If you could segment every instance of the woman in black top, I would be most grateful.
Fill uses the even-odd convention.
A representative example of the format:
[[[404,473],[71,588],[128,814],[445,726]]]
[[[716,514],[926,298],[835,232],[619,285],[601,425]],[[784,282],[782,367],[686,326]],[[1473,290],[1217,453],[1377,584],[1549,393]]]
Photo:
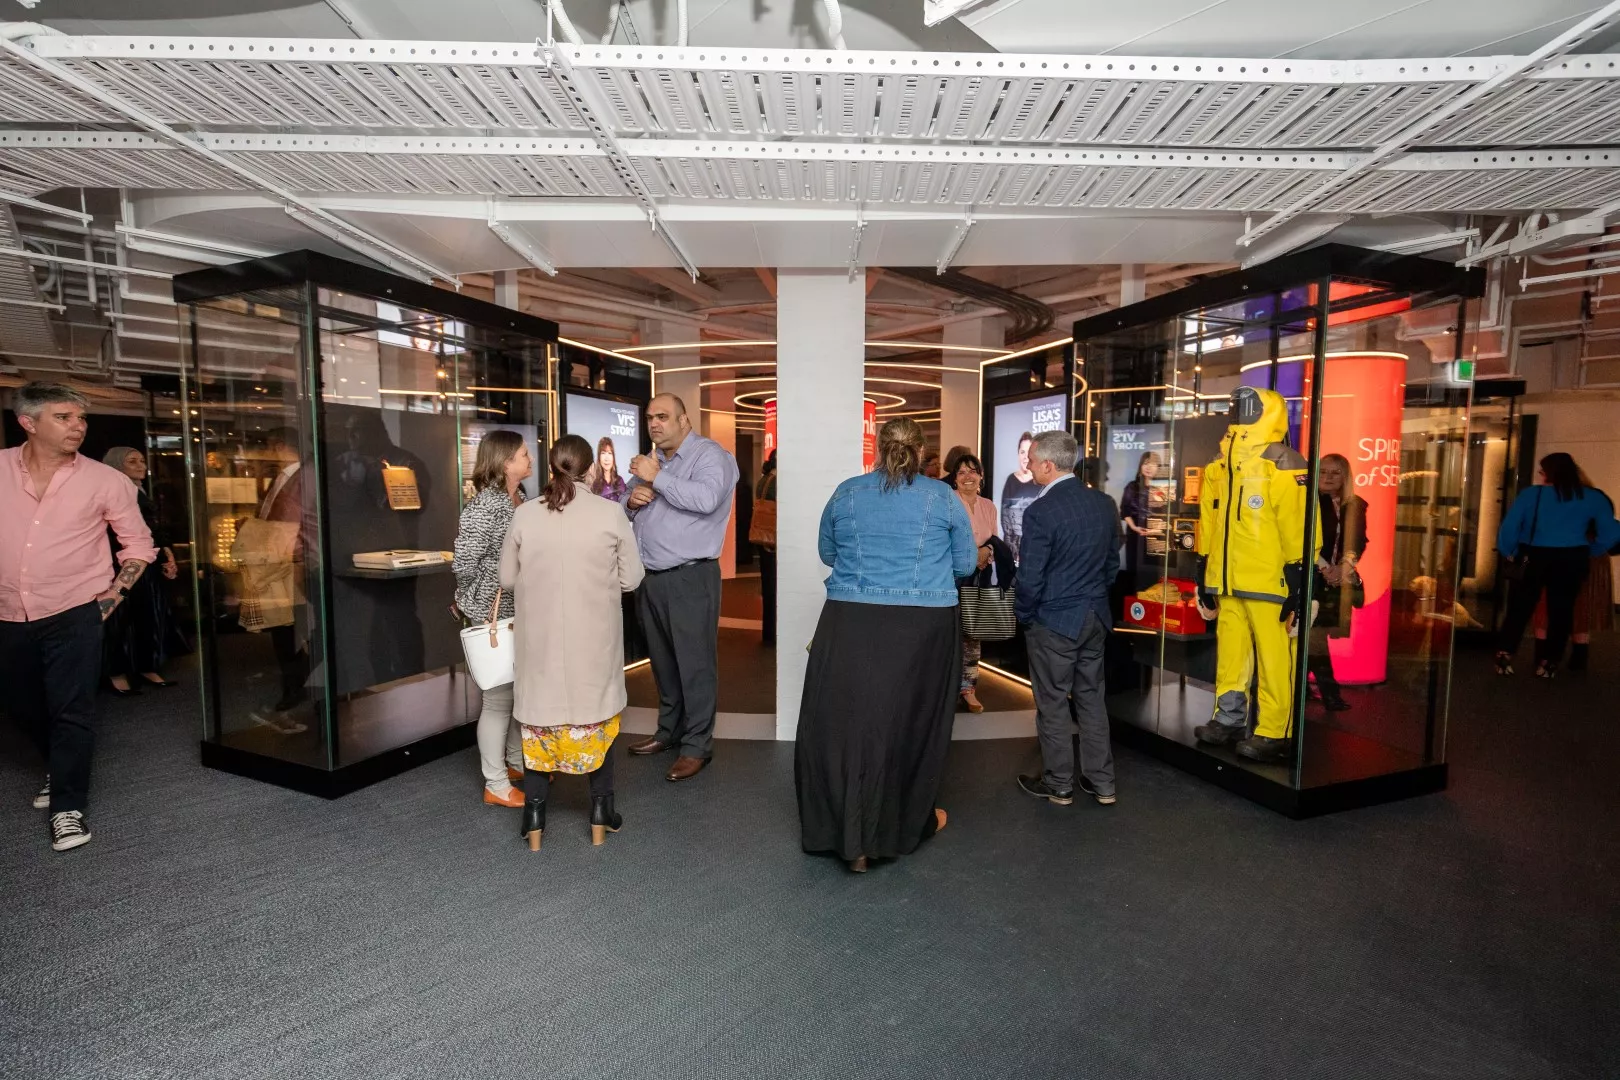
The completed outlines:
[[[1162,463],[1157,453],[1149,451],[1141,455],[1136,475],[1125,487],[1120,500],[1120,512],[1126,535],[1125,568],[1128,582],[1133,590],[1139,590],[1151,584],[1155,579],[1146,549],[1149,517],[1154,508],[1162,513],[1165,504],[1163,496],[1151,486]]]
[[[165,678],[160,669],[166,661],[170,628],[169,605],[163,581],[177,578],[175,558],[158,523],[155,506],[142,486],[147,476],[147,463],[143,451],[122,445],[111,449],[103,456],[103,463],[125,474],[136,487],[138,506],[159,550],[159,559],[148,567],[129,590],[125,601],[107,621],[104,632],[104,668],[115,694],[125,696],[139,694],[138,685],[170,687],[178,684]],[[120,564],[116,537],[112,544],[114,568]]]
[[[1320,604],[1312,626],[1308,656],[1308,670],[1313,676],[1325,707],[1334,712],[1349,709],[1333,671],[1327,639],[1344,636],[1349,632],[1351,608],[1358,605],[1360,582],[1356,566],[1367,547],[1366,501],[1354,493],[1350,464],[1343,454],[1323,454],[1318,468],[1318,494],[1322,541],[1316,562],[1313,594]]]
[[[1022,520],[1025,510],[1040,494],[1042,486],[1034,481],[1030,468],[1029,454],[1034,435],[1026,431],[1021,434],[1016,445],[1016,468],[1003,481],[999,502],[1001,535],[1016,557],[1019,553],[1022,534]],[[960,458],[953,462],[947,459],[947,470],[959,467]],[[955,475],[948,470],[946,475]]]

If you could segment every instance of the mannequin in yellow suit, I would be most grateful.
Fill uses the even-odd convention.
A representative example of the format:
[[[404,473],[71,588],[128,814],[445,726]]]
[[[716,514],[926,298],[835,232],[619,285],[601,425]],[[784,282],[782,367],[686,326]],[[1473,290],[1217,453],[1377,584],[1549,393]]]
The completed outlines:
[[[1242,387],[1232,394],[1232,423],[1222,441],[1222,453],[1204,472],[1197,551],[1203,563],[1197,604],[1204,618],[1217,620],[1216,710],[1212,722],[1194,729],[1198,742],[1215,746],[1233,745],[1238,754],[1257,761],[1282,761],[1291,756],[1290,727],[1299,623],[1305,579],[1304,534],[1310,490],[1307,461],[1286,443],[1288,419],[1285,399],[1275,391]],[[1258,682],[1258,713],[1253,735],[1247,737],[1250,686]],[[1320,548],[1319,536],[1308,550]]]

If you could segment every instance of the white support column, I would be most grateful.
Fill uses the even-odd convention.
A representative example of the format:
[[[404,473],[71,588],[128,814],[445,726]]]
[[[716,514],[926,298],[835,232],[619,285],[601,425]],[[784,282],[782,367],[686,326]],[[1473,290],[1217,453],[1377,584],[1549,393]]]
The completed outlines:
[[[645,358],[653,362],[655,369],[655,388],[657,392],[675,394],[687,407],[695,430],[702,431],[701,413],[702,401],[701,384],[703,375],[697,370],[666,373],[669,369],[692,368],[701,363],[698,350],[676,349],[648,353]],[[639,321],[639,345],[662,345],[697,341],[699,336],[697,324],[678,321],[648,319]]]
[[[942,354],[945,366],[972,368],[972,373],[942,372],[941,419],[939,430],[939,449],[943,457],[955,445],[965,445],[973,448],[975,454],[982,457],[983,449],[980,445],[980,378],[977,372],[985,354],[948,351]],[[1003,319],[998,316],[946,324],[943,329],[943,342],[948,345],[999,348],[1005,344],[1005,327]]]
[[[777,739],[795,738],[810,640],[825,599],[823,583],[828,572],[819,559],[817,540],[821,512],[839,481],[861,473],[864,386],[865,272],[860,270],[851,280],[843,270],[779,270],[777,299],[778,419],[779,452],[778,521]]]
[[[1145,269],[1142,264],[1120,264],[1121,279],[1120,286],[1119,306],[1124,307],[1146,299],[1146,282]]]
[[[517,270],[501,270],[494,273],[495,304],[514,310],[521,310],[519,295],[518,274]]]
[[[702,432],[732,453],[735,458],[737,448],[735,414],[728,411],[703,412]],[[723,579],[731,579],[736,577],[736,523],[734,517],[726,532],[723,547],[719,560]],[[732,505],[735,516],[735,498]]]

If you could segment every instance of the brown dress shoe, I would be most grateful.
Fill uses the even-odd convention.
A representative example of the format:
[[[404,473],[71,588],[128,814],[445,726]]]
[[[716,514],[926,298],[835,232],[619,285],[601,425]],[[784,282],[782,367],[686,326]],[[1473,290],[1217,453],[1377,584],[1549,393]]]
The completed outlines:
[[[628,746],[628,753],[639,756],[655,755],[663,752],[671,748],[671,744],[663,741],[654,736]]]
[[[682,781],[696,776],[708,764],[705,759],[687,756],[678,756],[665,778],[670,781]]]

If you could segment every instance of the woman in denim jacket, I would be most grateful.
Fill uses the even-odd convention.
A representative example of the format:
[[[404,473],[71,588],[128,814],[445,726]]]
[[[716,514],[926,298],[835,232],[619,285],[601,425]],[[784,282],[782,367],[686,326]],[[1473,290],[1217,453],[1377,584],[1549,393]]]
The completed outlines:
[[[866,871],[870,859],[906,855],[945,825],[946,814],[934,806],[948,749],[961,670],[956,581],[976,569],[973,528],[961,501],[948,485],[921,475],[925,443],[921,428],[909,418],[886,422],[878,437],[878,468],[840,483],[823,512],[819,538],[820,557],[833,570],[826,582],[827,597],[811,647],[797,733],[795,771],[803,848],[810,852],[834,851],[856,872]]]

